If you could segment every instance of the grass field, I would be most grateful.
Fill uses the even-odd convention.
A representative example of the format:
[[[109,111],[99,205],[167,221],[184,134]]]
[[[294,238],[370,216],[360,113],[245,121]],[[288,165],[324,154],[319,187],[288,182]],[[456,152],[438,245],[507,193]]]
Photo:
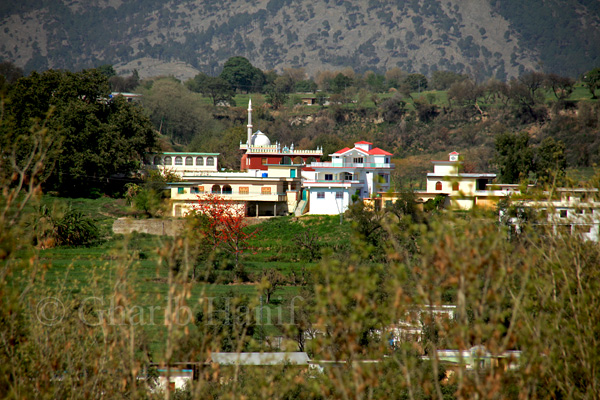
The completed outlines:
[[[117,217],[127,214],[128,209],[123,201],[104,197],[96,199],[67,199],[45,196],[41,202],[49,208],[64,209],[70,207],[93,219],[105,233],[104,240],[90,247],[37,249],[36,272],[33,276],[30,269],[14,276],[13,283],[26,288],[35,275],[35,285],[31,285],[29,294],[33,308],[43,298],[55,297],[77,309],[81,304],[92,302],[99,305],[106,318],[110,316],[116,298],[126,296],[128,305],[133,308],[140,323],[135,326],[147,339],[154,358],[159,361],[164,353],[166,329],[164,319],[169,289],[168,278],[168,268],[160,259],[158,250],[172,242],[173,238],[134,233],[130,235],[112,235],[110,228]],[[295,242],[296,238],[308,231],[318,239],[324,249],[336,250],[349,245],[351,228],[349,223],[345,221],[340,225],[340,216],[329,217],[275,218],[247,228],[258,229],[258,233],[249,243],[251,248],[242,256],[242,263],[251,281],[242,283],[192,283],[189,289],[189,296],[185,299],[189,312],[183,316],[188,327],[193,331],[195,314],[201,310],[200,299],[207,298],[248,296],[255,304],[259,303],[257,284],[260,280],[262,272],[268,269],[276,269],[287,279],[286,283],[278,288],[272,297],[272,305],[264,305],[263,318],[266,322],[269,315],[276,316],[280,314],[286,319],[289,315],[289,300],[300,292],[300,287],[292,283],[291,276],[302,276],[309,273],[315,265]],[[264,328],[266,335],[278,335],[278,329],[273,325],[267,324]],[[21,256],[26,259],[32,255],[28,253]],[[99,320],[87,321],[94,324]]]

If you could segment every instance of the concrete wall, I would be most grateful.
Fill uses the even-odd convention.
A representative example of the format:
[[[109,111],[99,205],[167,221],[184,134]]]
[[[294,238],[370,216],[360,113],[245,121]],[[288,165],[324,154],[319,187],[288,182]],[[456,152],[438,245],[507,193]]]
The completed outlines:
[[[142,219],[120,218],[113,223],[113,232],[116,234],[129,234],[135,231],[141,233],[145,233],[157,235],[164,235],[173,236],[182,229],[184,223],[183,219],[179,220],[175,219]]]

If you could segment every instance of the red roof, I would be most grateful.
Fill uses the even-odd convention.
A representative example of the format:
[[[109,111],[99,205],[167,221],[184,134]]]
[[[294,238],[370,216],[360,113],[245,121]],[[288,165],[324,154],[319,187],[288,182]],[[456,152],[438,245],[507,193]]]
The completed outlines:
[[[347,151],[351,149],[347,147],[345,148],[340,150],[334,153],[334,154],[338,154],[346,152]]]
[[[372,143],[365,141],[360,141],[355,143],[356,144],[367,144],[372,145]]]
[[[389,155],[389,156],[393,155],[393,154],[379,148],[375,148],[371,150],[370,150],[368,154],[371,155]]]

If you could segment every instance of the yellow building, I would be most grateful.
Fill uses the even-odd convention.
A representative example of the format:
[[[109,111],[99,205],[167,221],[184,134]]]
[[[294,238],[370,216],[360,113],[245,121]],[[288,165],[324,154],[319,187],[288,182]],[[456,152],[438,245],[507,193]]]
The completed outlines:
[[[304,165],[277,165],[268,165],[267,171],[256,170],[241,172],[218,172],[208,175],[194,176],[185,176],[184,181],[170,183],[172,212],[173,217],[180,217],[185,215],[195,206],[210,194],[218,195],[229,203],[243,207],[245,215],[252,217],[286,215],[294,211],[300,198],[301,184],[300,170]]]

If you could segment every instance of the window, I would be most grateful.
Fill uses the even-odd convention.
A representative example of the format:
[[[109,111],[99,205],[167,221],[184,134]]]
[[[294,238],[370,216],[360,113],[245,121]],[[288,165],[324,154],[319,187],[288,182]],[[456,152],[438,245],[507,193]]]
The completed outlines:
[[[160,165],[162,164],[161,159],[159,156],[155,156],[153,160],[153,164],[156,165]]]
[[[206,165],[209,166],[214,166],[214,158],[212,157],[208,157],[206,161]]]
[[[379,183],[388,183],[389,181],[389,176],[386,174],[379,174]]]
[[[452,185],[452,190],[454,191],[458,191],[459,189],[459,183],[457,182],[453,182]]]
[[[363,158],[361,157],[357,157],[353,158],[353,163],[357,163],[362,164],[363,162]]]
[[[317,192],[317,199],[324,199],[325,197],[325,193],[323,192]]]
[[[352,174],[347,172],[345,172],[343,176],[343,179],[346,180],[351,181],[352,179]]]
[[[172,158],[170,156],[166,156],[164,159],[164,164],[167,165],[172,165]]]
[[[183,187],[179,187],[178,190],[178,194],[184,194],[185,192],[184,188]]]
[[[232,189],[230,185],[224,185],[222,191],[223,194],[232,194]]]
[[[202,166],[204,165],[204,161],[203,157],[197,157],[196,160],[196,165],[198,166]]]
[[[192,166],[193,164],[193,158],[191,157],[186,157],[185,161],[185,165],[188,166]]]
[[[333,179],[333,174],[325,174],[325,180],[328,181],[332,181]]]
[[[440,191],[442,190],[442,184],[439,180],[438,182],[436,182],[435,186],[435,190]]]
[[[221,193],[221,189],[219,185],[213,185],[211,191],[214,194],[219,194]]]
[[[197,187],[191,187],[190,191],[191,191],[192,194],[198,194],[199,192],[199,188]]]
[[[261,194],[266,195],[270,195],[271,193],[271,188],[269,187],[262,187],[261,190]]]
[[[261,165],[267,165],[267,163],[268,159],[266,158],[262,158],[261,161]]]
[[[559,212],[560,218],[567,218],[567,210],[560,210],[560,214]]]
[[[178,164],[179,166],[183,165],[183,160],[181,156],[177,156],[175,159],[175,163],[176,167]]]
[[[239,194],[242,195],[248,195],[249,193],[249,187],[239,187]]]
[[[288,156],[284,156],[281,161],[281,164],[284,165],[291,165],[292,163],[292,161],[290,157]]]
[[[341,192],[336,192],[336,194],[335,198],[338,199],[343,199],[343,194],[345,193]]]

